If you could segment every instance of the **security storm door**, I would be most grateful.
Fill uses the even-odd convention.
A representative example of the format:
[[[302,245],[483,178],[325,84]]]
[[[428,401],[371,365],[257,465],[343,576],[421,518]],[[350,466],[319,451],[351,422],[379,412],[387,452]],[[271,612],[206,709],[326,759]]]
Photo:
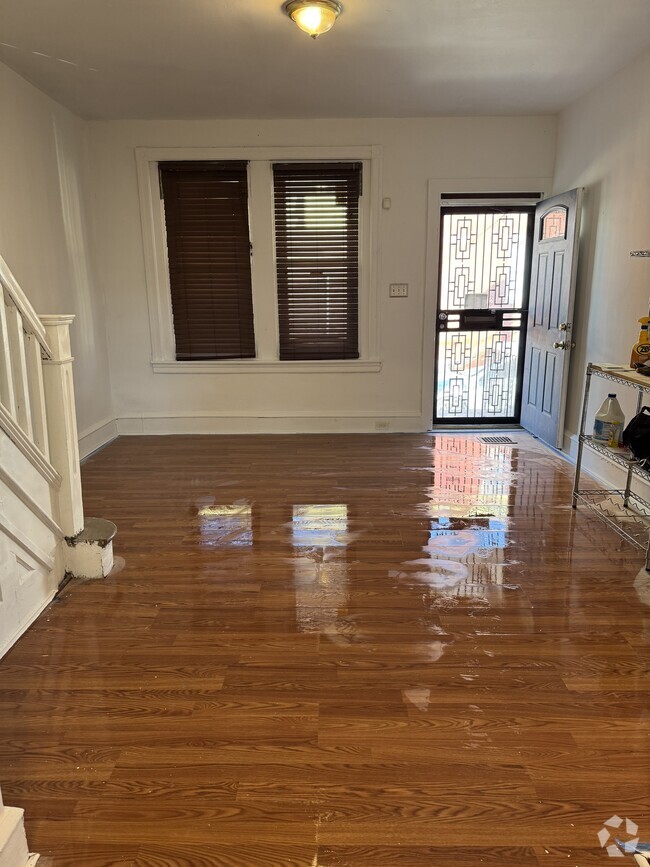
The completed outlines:
[[[434,423],[515,423],[519,421],[534,207],[523,205],[446,207],[441,210],[440,267],[438,310],[436,321],[436,362],[434,408]]]
[[[578,251],[580,213],[582,189],[575,189],[541,202],[536,206],[531,284],[521,421],[524,427],[552,447],[561,448],[563,443],[564,417],[570,357],[572,346],[572,324]]]

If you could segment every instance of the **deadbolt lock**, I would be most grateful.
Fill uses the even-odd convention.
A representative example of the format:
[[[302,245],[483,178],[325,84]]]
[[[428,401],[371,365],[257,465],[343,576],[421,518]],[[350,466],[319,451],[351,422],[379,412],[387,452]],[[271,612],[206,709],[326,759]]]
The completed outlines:
[[[559,326],[559,330],[563,332],[570,330],[570,323],[561,323]]]

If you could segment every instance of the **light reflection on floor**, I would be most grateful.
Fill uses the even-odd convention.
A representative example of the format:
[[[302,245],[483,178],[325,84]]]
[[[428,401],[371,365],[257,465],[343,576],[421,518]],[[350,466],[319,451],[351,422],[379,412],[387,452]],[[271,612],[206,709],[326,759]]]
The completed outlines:
[[[292,543],[296,553],[293,559],[293,572],[296,602],[296,619],[299,630],[303,632],[319,632],[335,643],[348,644],[348,623],[339,623],[339,616],[346,609],[348,574],[345,558],[345,550],[350,540],[348,533],[348,508],[346,504],[299,504],[293,506],[293,519],[291,525]]]
[[[237,503],[205,506],[199,509],[198,515],[200,519],[201,545],[205,547],[218,547],[229,546],[243,547],[253,545],[252,508],[250,504]]]
[[[452,608],[465,600],[488,609],[503,589],[518,591],[519,585],[507,579],[507,568],[518,564],[507,556],[509,541],[509,516],[522,500],[518,467],[518,449],[500,446],[488,446],[471,437],[436,437],[430,449],[431,467],[410,468],[431,473],[431,484],[422,486],[421,480],[395,491],[394,516],[395,533],[400,533],[403,526],[419,527],[418,518],[424,518],[419,557],[409,557],[387,572],[398,586],[417,587],[432,610]],[[295,502],[289,505],[291,520],[268,531],[281,547],[288,546],[287,561],[292,567],[297,628],[302,632],[319,633],[335,643],[350,643],[354,634],[354,618],[349,609],[349,583],[365,538],[381,515],[361,515],[352,504]],[[227,549],[251,547],[255,544],[255,515],[263,515],[264,505],[240,500],[229,504],[202,505],[198,510],[202,546]],[[427,655],[433,661],[444,653],[444,645],[437,642]],[[413,502],[410,493],[427,497]]]
[[[424,557],[406,561],[393,574],[397,577],[425,584],[434,607],[452,607],[462,596],[489,605],[490,600],[485,593],[486,585],[497,586],[505,584],[505,568],[509,563],[505,551],[508,545],[509,516],[518,486],[518,451],[509,447],[488,447],[474,439],[459,438],[437,438],[431,450],[432,485],[428,489],[429,501],[418,505],[417,510],[430,516],[428,539],[423,548]]]

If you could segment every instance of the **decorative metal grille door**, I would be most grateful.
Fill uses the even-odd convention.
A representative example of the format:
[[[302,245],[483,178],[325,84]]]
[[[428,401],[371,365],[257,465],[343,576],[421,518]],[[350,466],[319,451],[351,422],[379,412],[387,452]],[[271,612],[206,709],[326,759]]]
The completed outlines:
[[[516,207],[447,208],[442,210],[439,290],[436,336],[437,340],[434,412],[434,421],[473,422],[515,422],[519,421],[530,269],[530,259],[534,208]]]

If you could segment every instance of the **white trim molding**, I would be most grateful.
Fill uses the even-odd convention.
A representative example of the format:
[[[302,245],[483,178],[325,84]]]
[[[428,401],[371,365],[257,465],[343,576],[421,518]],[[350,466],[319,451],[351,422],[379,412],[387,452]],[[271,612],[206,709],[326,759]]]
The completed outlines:
[[[107,418],[81,431],[78,435],[80,459],[84,460],[93,453],[106,445],[119,436],[117,425],[117,420],[114,418]]]
[[[181,362],[176,361],[168,362],[152,362],[153,369],[155,373],[178,374],[262,373],[274,373],[283,375],[289,373],[373,373],[380,372],[382,368],[382,361],[352,361],[348,360],[340,361],[283,361],[267,362],[252,360],[243,360],[238,362],[218,361]]]
[[[381,145],[342,147],[249,147],[135,148],[152,353],[152,370],[158,374],[218,374],[247,372],[264,373],[293,372],[312,373],[351,372],[379,372],[379,311],[377,295],[379,217],[381,182]],[[278,161],[328,161],[358,161],[364,164],[364,194],[362,200],[359,250],[360,272],[359,303],[359,343],[360,357],[335,364],[329,361],[297,362],[279,361],[278,350],[277,296],[274,257],[272,163]],[[158,162],[169,160],[247,160],[250,165],[249,225],[253,247],[252,270],[254,320],[257,358],[253,359],[201,362],[176,362],[163,206],[158,177]]]
[[[272,411],[207,412],[203,411],[168,414],[162,413],[128,414],[116,419],[119,435],[128,435],[257,434],[336,433],[413,433],[422,432],[420,408],[412,410],[382,412],[321,412],[317,414],[309,411],[284,413]]]
[[[2,514],[0,512],[0,528],[18,545],[35,560],[49,572],[55,567],[55,558],[44,551],[22,532],[21,530]]]
[[[443,194],[448,193],[466,194],[479,193],[512,193],[539,192],[544,196],[552,187],[552,178],[520,178],[503,177],[499,178],[433,178],[428,180],[427,234],[422,342],[422,421],[427,428],[431,426],[433,418],[435,351],[436,332],[435,321],[438,312],[437,307],[441,223],[440,216]]]
[[[5,431],[7,435],[48,483],[58,489],[61,485],[62,480],[60,475],[37,447],[26,435],[0,403],[0,427]]]
[[[0,482],[6,485],[14,494],[58,539],[62,539],[64,535],[62,530],[51,515],[46,512],[38,502],[32,498],[29,494],[5,468],[0,466]]]

